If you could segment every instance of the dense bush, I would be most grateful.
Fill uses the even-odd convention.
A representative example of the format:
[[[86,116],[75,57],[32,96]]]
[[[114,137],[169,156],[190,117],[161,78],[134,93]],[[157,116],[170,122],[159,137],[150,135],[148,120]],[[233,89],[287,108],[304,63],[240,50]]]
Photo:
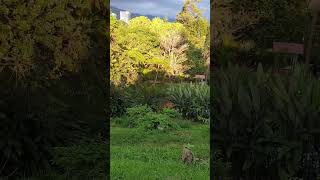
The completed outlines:
[[[70,0],[62,1],[29,1],[5,0],[0,2],[0,62],[0,97],[1,101],[0,110],[0,130],[0,179],[7,177],[16,179],[21,176],[28,177],[51,168],[52,148],[56,146],[64,146],[86,136],[88,138],[100,133],[106,132],[105,114],[103,110],[106,100],[104,78],[100,78],[101,73],[105,74],[105,66],[100,65],[105,62],[105,48],[100,46],[107,37],[105,33],[106,24],[101,11],[107,3],[103,1],[93,9],[91,2]],[[103,33],[100,32],[103,26]]]
[[[127,109],[127,117],[128,117],[130,122],[131,122],[130,124],[132,127],[137,125],[137,120],[141,118],[146,116],[147,114],[152,113],[153,113],[153,111],[149,106],[145,105],[142,105],[133,107]]]
[[[176,110],[174,109],[173,109],[166,108],[162,109],[161,113],[170,117],[171,118],[181,119],[182,118],[180,113]]]
[[[104,179],[107,175],[107,167],[106,158],[108,158],[108,153],[107,144],[103,142],[83,142],[82,144],[65,147],[58,147],[54,148],[54,152],[53,163],[56,166],[61,170],[64,177],[70,179]]]
[[[2,0],[0,10],[0,21],[1,25],[0,30],[0,57],[2,67],[16,73],[17,78],[23,78],[32,76],[36,74],[41,78],[58,78],[68,72],[80,72],[82,64],[90,61],[90,52],[95,45],[105,37],[93,42],[92,39],[100,35],[100,31],[91,27],[98,28],[100,21],[97,15],[101,13],[96,8],[96,12],[92,11],[91,3],[87,1],[73,1],[75,0],[57,1],[53,0],[47,1],[38,1],[32,2],[20,1]]]
[[[138,120],[139,122],[138,128],[141,128],[147,131],[159,130],[161,131],[174,130],[179,128],[178,124],[175,121],[175,120],[164,114],[158,113],[149,113],[142,117]]]
[[[309,2],[305,1],[277,0],[261,0],[253,1],[249,0],[237,1],[222,0],[220,1],[212,1],[211,8],[211,15],[217,21],[214,21],[212,26],[213,35],[211,40],[212,46],[214,49],[215,61],[213,62],[223,66],[226,61],[235,63],[239,63],[252,66],[262,61],[264,66],[267,65],[273,64],[273,60],[278,63],[276,54],[267,50],[272,48],[272,41],[285,42],[306,43],[308,39],[308,34],[310,34],[311,14],[308,7]],[[246,46],[247,41],[252,43],[251,50],[247,51],[241,51],[241,46]],[[313,57],[314,62],[317,62],[317,57]],[[230,38],[234,42],[230,43]],[[228,40],[224,38],[228,36]],[[284,64],[288,65],[288,61]],[[314,54],[316,56],[316,49]]]
[[[126,100],[124,96],[124,90],[120,89],[116,88],[118,87],[111,86],[110,95],[110,112],[111,112],[110,116],[113,117],[118,117],[124,114],[125,114],[126,110],[126,106],[127,106]]]
[[[126,127],[142,129],[147,131],[152,130],[162,130],[166,131],[167,130],[171,130],[179,128],[179,126],[176,121],[181,115],[177,112],[173,110],[164,110],[160,112],[156,112],[152,110],[149,106],[145,105],[141,106],[137,106],[130,108],[127,109],[127,112],[125,116],[114,118],[111,120],[115,123],[123,126]]]
[[[230,162],[232,166],[231,169],[231,175],[238,178],[251,179],[261,178],[270,179],[287,179],[295,175],[299,172],[305,177],[307,171],[310,167],[315,168],[319,161],[317,158],[313,159],[305,159],[304,156],[309,156],[319,150],[319,134],[320,102],[319,97],[320,89],[320,82],[309,74],[303,67],[297,66],[290,75],[279,75],[264,73],[261,64],[256,72],[250,72],[247,68],[231,67],[220,70],[215,74],[213,89],[215,93],[214,102],[212,109],[214,114],[214,143],[224,152],[223,156],[224,162]]]
[[[185,84],[181,84],[173,85],[168,88],[168,92],[167,92],[170,99],[174,104],[175,106],[183,116],[183,117],[196,120],[200,120],[204,118],[209,118],[209,109],[210,93],[210,89],[208,85],[204,83],[197,84],[189,83],[183,83]]]
[[[27,88],[26,89],[21,88],[17,89],[11,89],[11,91],[2,91],[0,94],[3,98],[0,103],[1,134],[1,149],[0,154],[4,169],[1,171],[1,175],[6,175],[13,173],[16,177],[22,174],[27,175],[47,170],[50,166],[50,160],[52,156],[51,152],[51,148],[56,145],[63,145],[76,139],[85,134],[86,129],[85,128],[84,122],[81,122],[80,118],[72,109],[68,104],[64,104],[61,99],[58,98],[51,95],[46,95],[46,101],[40,104],[31,103],[30,99],[42,101],[43,99],[32,94],[36,93]],[[37,90],[36,92],[40,94]]]
[[[161,84],[141,83],[143,84],[139,84],[131,86],[125,89],[126,95],[126,99],[129,106],[142,105],[146,104],[155,110],[159,110],[166,99],[166,93],[167,85],[163,84],[162,84]]]

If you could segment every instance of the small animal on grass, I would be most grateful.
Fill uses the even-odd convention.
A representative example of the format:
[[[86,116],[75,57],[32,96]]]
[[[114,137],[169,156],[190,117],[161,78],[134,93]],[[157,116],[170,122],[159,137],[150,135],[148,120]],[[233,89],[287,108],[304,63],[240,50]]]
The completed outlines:
[[[184,147],[183,145],[182,156],[181,158],[184,164],[188,164],[188,165],[192,163],[194,160],[194,156],[192,152],[186,144]]]

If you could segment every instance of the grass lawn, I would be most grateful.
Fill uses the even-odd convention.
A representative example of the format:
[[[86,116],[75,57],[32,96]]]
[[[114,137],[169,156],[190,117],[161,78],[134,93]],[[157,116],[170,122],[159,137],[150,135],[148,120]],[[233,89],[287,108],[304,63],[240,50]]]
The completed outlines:
[[[209,125],[201,125],[197,124],[180,130],[169,132],[156,132],[148,133],[134,129],[111,126],[111,179],[142,180],[170,180],[168,179],[177,180],[189,179],[202,180],[209,179],[209,154],[210,150],[209,139]],[[183,144],[187,144],[188,143],[194,145],[192,150],[196,158],[200,158],[200,160],[191,165],[184,165],[181,160],[181,156]]]

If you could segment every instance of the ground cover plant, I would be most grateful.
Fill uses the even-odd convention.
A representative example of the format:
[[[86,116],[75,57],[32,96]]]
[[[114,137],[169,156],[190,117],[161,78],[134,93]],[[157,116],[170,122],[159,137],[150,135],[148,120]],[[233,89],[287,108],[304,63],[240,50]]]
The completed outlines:
[[[111,129],[111,177],[118,179],[136,178],[137,179],[183,179],[187,177],[190,179],[209,179],[209,125],[204,123],[194,122],[184,118],[178,110],[165,108],[159,111],[155,111],[146,105],[141,105],[127,108],[125,115],[111,119],[112,126]],[[191,148],[197,159],[191,166],[184,164],[181,159],[182,147],[187,144],[191,144],[193,148]]]
[[[179,128],[168,131],[157,130],[151,131],[146,131],[145,129],[131,128],[117,124],[113,124],[111,128],[111,177],[114,179],[183,179],[209,179],[209,126],[205,124],[192,123],[192,122],[180,119],[173,119],[178,124]],[[183,145],[188,143],[193,145],[192,150],[198,160],[191,165],[182,164],[181,155]],[[168,115],[162,114],[164,116]]]
[[[227,177],[250,179],[289,179],[294,177],[307,178],[317,178],[318,174],[319,161],[318,157],[319,147],[319,121],[320,108],[319,100],[320,86],[320,81],[309,72],[306,67],[302,65],[298,65],[288,74],[272,74],[263,71],[262,65],[259,66],[256,72],[250,72],[247,68],[233,67],[219,70],[215,75],[213,89],[215,93],[213,108],[214,121],[213,125],[215,133],[213,137],[213,142],[221,151],[220,162],[226,164],[230,164]]]

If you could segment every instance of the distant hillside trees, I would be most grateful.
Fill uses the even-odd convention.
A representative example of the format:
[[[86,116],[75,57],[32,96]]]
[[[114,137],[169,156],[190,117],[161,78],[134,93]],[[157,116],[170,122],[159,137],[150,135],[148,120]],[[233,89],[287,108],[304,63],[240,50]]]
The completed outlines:
[[[159,18],[155,18],[151,20],[146,17],[142,16],[131,19],[128,24],[118,20],[114,17],[110,15],[110,32],[111,46],[110,78],[112,83],[118,86],[124,86],[136,83],[136,81],[146,78],[158,79],[168,76],[182,76],[193,75],[197,73],[206,73],[209,59],[208,53],[210,48],[208,43],[209,29],[209,23],[201,16],[201,11],[197,9],[198,14],[196,18],[192,9],[186,9],[178,17],[176,22],[170,22]]]

